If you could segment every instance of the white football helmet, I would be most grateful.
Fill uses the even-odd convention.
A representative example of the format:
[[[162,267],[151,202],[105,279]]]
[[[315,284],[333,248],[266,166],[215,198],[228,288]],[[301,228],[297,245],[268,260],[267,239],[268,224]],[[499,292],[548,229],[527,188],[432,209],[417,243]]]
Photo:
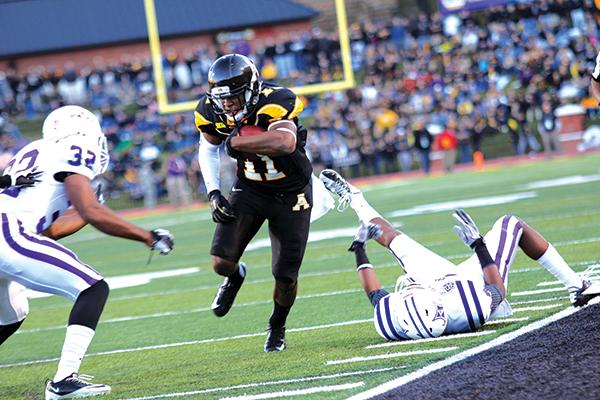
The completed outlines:
[[[43,139],[55,142],[69,138],[76,138],[86,142],[95,148],[98,153],[99,161],[99,167],[97,171],[94,171],[96,175],[104,173],[108,167],[109,157],[107,142],[97,117],[92,113],[83,107],[72,105],[68,105],[59,108],[51,112],[44,121],[42,128]]]
[[[442,335],[447,325],[447,317],[438,292],[433,288],[414,282],[404,287],[401,291],[390,294],[390,311],[398,323],[405,335],[412,339],[420,339],[438,337]]]

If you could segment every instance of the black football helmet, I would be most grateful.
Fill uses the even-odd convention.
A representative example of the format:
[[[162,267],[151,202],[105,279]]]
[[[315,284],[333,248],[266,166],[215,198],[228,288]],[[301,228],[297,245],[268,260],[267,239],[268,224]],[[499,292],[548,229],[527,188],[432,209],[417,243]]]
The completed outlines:
[[[221,115],[225,114],[229,119],[237,122],[241,121],[252,112],[258,101],[261,85],[259,74],[257,69],[250,59],[240,54],[229,54],[221,57],[214,61],[208,72],[209,91],[207,95],[216,113]],[[233,97],[239,99],[241,108],[235,111],[235,115],[226,111],[222,101],[224,99]]]

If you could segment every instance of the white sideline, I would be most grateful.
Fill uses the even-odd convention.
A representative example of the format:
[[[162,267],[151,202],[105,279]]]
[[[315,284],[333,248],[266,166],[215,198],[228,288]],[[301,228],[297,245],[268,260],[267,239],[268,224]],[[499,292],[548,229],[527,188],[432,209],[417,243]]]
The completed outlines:
[[[455,350],[459,348],[458,346],[450,346],[448,347],[440,348],[424,350],[409,351],[407,352],[390,353],[372,356],[360,357],[356,357],[344,359],[332,360],[327,361],[325,365],[336,365],[340,364],[376,360],[394,358],[416,355],[427,354],[433,354],[443,352],[447,352]]]
[[[257,387],[275,385],[289,384],[307,382],[321,380],[334,379],[360,375],[387,372],[393,370],[405,368],[405,366],[398,366],[394,367],[389,367],[366,370],[352,371],[327,375],[323,375],[292,379],[288,379],[275,381],[255,382],[254,383],[242,384],[232,386],[220,387],[183,392],[169,393],[164,394],[140,397],[123,399],[120,400],[150,400],[166,398],[184,397],[196,395],[227,391],[239,389],[253,388]]]
[[[108,355],[132,352],[150,350],[178,347],[182,346],[199,344],[220,342],[230,340],[247,338],[265,336],[265,332],[244,334],[228,337],[214,338],[164,344],[160,345],[145,346],[132,348],[122,349],[87,354],[86,358],[97,356]],[[337,327],[372,322],[372,318],[367,319],[347,321],[336,323],[288,329],[287,332],[299,332]],[[0,364],[0,368],[31,365],[49,362],[59,361],[59,357],[43,359],[4,364]]]
[[[373,345],[369,345],[364,348],[367,349],[371,349],[389,347],[407,345],[412,345],[437,341],[465,338],[481,336],[492,334],[496,332],[495,330],[484,330],[482,331],[449,335],[441,336],[441,337],[421,339],[417,341],[411,340],[407,340],[391,341],[383,343]],[[499,322],[507,322],[503,320]]]
[[[234,397],[224,397],[219,400],[256,400],[296,396],[325,392],[329,392],[353,389],[364,385],[364,382],[360,382],[326,386],[315,387],[304,389],[266,393],[254,395],[246,395]]]
[[[520,336],[543,327],[555,321],[559,320],[575,313],[579,310],[571,307],[544,319],[540,320],[494,339],[491,341],[467,350],[452,356],[446,359],[429,365],[409,374],[400,377],[348,398],[347,400],[364,400],[384,393],[402,386],[425,376],[433,372],[461,361],[470,357],[510,341]]]

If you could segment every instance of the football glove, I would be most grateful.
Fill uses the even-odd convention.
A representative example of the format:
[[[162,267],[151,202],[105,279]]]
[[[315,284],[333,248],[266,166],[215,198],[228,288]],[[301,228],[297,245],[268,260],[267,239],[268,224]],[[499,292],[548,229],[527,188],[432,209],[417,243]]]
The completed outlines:
[[[232,158],[236,159],[241,158],[242,158],[242,156],[240,152],[232,148],[231,142],[232,138],[238,135],[238,129],[234,128],[232,132],[229,134],[225,140],[225,146],[227,154]]]
[[[458,209],[453,212],[452,217],[459,223],[453,227],[454,230],[463,241],[466,245],[473,249],[480,243],[484,241],[478,229],[478,228],[472,219],[463,209]]]
[[[378,224],[372,223],[370,222],[366,224],[361,221],[360,225],[352,243],[349,249],[351,252],[356,245],[360,245],[364,247],[367,241],[371,239],[376,239],[382,236],[383,232],[381,228]]]
[[[236,216],[234,211],[226,198],[221,194],[220,190],[214,190],[209,193],[209,203],[211,208],[212,216],[213,221],[217,223],[226,223],[235,220]]]
[[[153,238],[153,243],[150,250],[157,251],[162,255],[166,255],[170,253],[174,246],[174,237],[168,230],[159,228],[151,231]]]
[[[22,188],[31,187],[40,182],[41,180],[42,171],[33,170],[27,174],[22,176],[18,176],[15,181],[14,186],[18,188]]]

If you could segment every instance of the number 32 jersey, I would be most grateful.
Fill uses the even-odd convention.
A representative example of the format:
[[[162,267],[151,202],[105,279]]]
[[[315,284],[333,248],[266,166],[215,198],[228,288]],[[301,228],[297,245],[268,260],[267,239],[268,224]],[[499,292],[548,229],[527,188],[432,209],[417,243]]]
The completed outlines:
[[[79,137],[73,136],[55,142],[42,139],[32,142],[18,152],[10,161],[5,169],[3,174],[9,174],[13,179],[33,171],[42,171],[40,182],[31,187],[21,189],[12,187],[0,191],[0,211],[9,214],[20,220],[25,229],[38,233],[46,229],[71,206],[66,194],[63,181],[66,176],[73,173],[83,175],[91,180],[101,171],[100,158],[97,152],[97,147]]]
[[[306,155],[304,147],[306,142],[307,131],[299,122],[297,117],[303,109],[303,105],[299,98],[289,89],[263,83],[258,102],[252,111],[242,123],[242,125],[254,125],[267,130],[270,124],[279,120],[291,120],[297,127],[296,149],[292,154],[274,157],[263,155],[251,158],[242,158],[237,160],[237,174],[239,179],[252,187],[274,193],[283,193],[296,192],[303,189],[308,183],[313,169]],[[195,124],[199,132],[224,139],[234,130],[234,125],[226,117],[215,113],[208,98],[204,94],[200,99],[195,111]]]

